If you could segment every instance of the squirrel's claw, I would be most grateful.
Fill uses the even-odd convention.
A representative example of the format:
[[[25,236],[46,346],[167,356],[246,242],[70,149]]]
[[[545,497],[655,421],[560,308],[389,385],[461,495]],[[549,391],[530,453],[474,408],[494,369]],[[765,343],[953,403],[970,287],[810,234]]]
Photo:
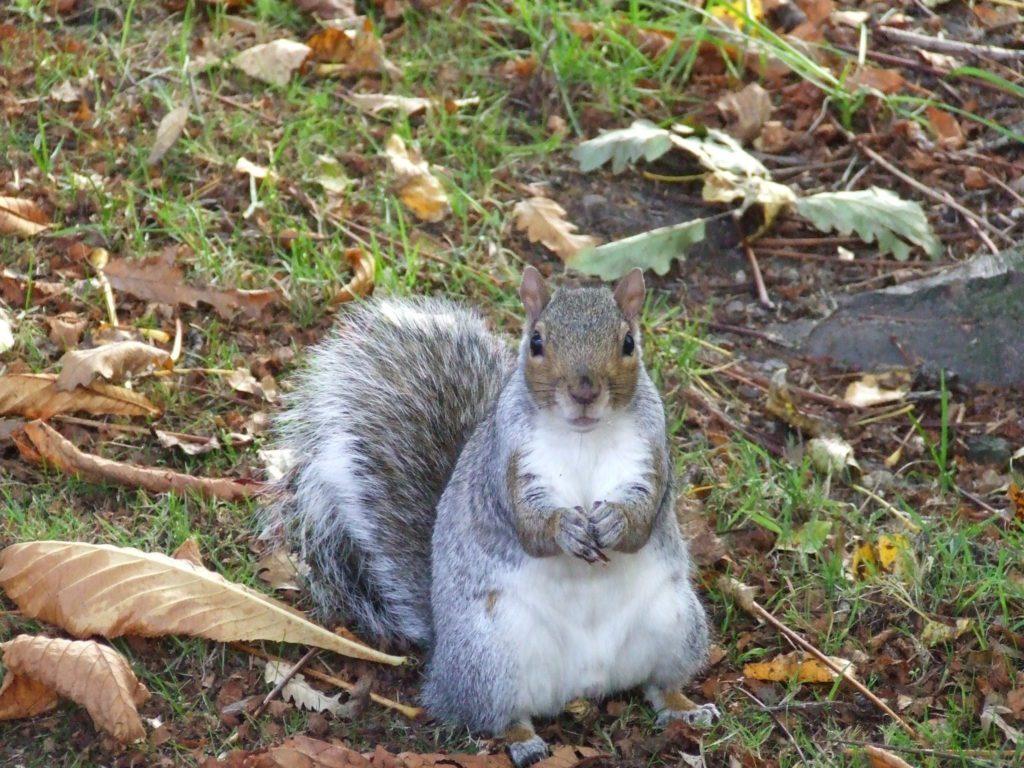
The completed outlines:
[[[621,538],[626,528],[626,519],[617,505],[601,501],[595,501],[593,507],[593,515],[590,521],[589,530],[591,537],[599,548],[610,548],[615,546]]]
[[[523,741],[510,742],[507,746],[509,756],[515,768],[525,768],[547,757],[549,753],[547,744],[539,736],[535,735],[531,738]]]
[[[559,529],[555,539],[559,547],[567,553],[591,563],[600,561],[607,562],[609,558],[599,549],[590,532],[590,521],[581,506],[576,508],[563,510],[560,518]]]

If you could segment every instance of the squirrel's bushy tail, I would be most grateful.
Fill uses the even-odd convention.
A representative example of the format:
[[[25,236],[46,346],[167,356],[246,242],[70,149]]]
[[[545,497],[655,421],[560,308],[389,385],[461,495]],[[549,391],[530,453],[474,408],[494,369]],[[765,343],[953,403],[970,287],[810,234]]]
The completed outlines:
[[[466,440],[494,402],[513,366],[513,353],[500,338],[490,333],[477,315],[450,302],[434,299],[387,299],[370,301],[347,312],[333,336],[312,350],[279,422],[280,446],[292,451],[296,464],[279,486],[276,501],[268,509],[265,535],[292,543],[308,563],[310,588],[321,619],[352,621],[362,633],[374,638],[423,644],[431,639],[431,539],[436,506]]]

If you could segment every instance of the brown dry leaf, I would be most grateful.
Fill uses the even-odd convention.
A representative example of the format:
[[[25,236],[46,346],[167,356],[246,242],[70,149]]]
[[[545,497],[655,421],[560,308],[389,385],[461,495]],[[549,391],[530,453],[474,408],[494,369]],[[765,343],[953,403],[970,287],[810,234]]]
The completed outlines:
[[[832,683],[840,676],[816,658],[800,651],[794,651],[787,654],[777,656],[766,662],[752,663],[744,665],[743,672],[745,676],[760,680],[778,682],[787,682],[795,678],[800,683]],[[837,657],[828,657],[838,668],[847,670],[848,675],[852,677],[856,675],[856,668],[850,661]]]
[[[273,85],[282,86],[287,85],[295,71],[299,69],[311,53],[309,46],[290,39],[279,39],[267,43],[256,45],[237,54],[232,63],[251,77]]]
[[[496,71],[499,76],[511,80],[524,80],[533,76],[539,65],[539,63],[535,55],[531,54],[529,56],[506,60],[496,67]]]
[[[954,150],[962,148],[965,144],[966,140],[960,125],[955,116],[948,112],[933,106],[926,108],[925,113],[932,128],[941,145],[946,149]]]
[[[1007,494],[1012,509],[1016,518],[1024,523],[1024,490],[1015,482],[1011,482],[1008,487]]]
[[[769,93],[757,83],[751,83],[738,92],[727,94],[715,102],[715,106],[730,123],[728,133],[741,142],[746,143],[751,141],[760,135],[762,128],[770,118],[773,107]]]
[[[402,664],[405,658],[388,655],[333,633],[306,620],[298,612],[265,595],[184,560],[128,548],[79,542],[35,541],[10,545],[0,552],[0,586],[26,616],[53,624],[78,637],[160,636],[178,634],[202,637],[222,642],[265,640],[312,645],[351,657],[389,664]]]
[[[373,291],[375,283],[375,260],[370,252],[358,247],[345,250],[344,256],[353,270],[353,278],[341,288],[332,300],[334,304],[344,303],[369,296]]]
[[[37,419],[47,419],[54,415],[75,412],[83,412],[95,415],[155,416],[160,414],[160,409],[142,395],[124,388],[98,382],[69,391],[62,391],[57,387],[57,376],[46,374],[11,374],[0,376],[0,415],[14,415]]]
[[[205,567],[198,541],[196,537],[189,537],[172,553],[171,557],[175,559],[182,560],[191,563],[196,566],[203,568]]]
[[[301,587],[300,563],[294,556],[284,549],[278,548],[269,552],[259,559],[256,565],[257,577],[275,590],[284,591],[299,591]]]
[[[866,756],[867,756],[870,768],[912,768],[912,766],[901,758],[891,752],[881,748],[869,745],[864,747]]]
[[[49,338],[53,343],[66,350],[77,346],[89,322],[74,312],[65,312],[53,317],[47,317],[46,321],[49,327]]]
[[[450,205],[446,192],[438,179],[432,175],[428,164],[415,149],[408,149],[402,138],[395,134],[390,137],[385,146],[385,153],[393,171],[397,177],[395,184],[400,199],[419,219],[430,222],[438,222],[444,219],[450,211]]]
[[[128,661],[114,649],[90,640],[80,641],[24,635],[0,645],[5,666],[17,675],[30,677],[86,708],[97,727],[109,733],[117,740],[125,743],[144,738],[145,732],[136,707],[149,698],[149,692],[134,674]]]
[[[995,30],[1015,25],[1021,22],[1021,15],[1018,9],[1008,4],[994,7],[988,4],[973,5],[972,11],[982,25],[989,30]],[[1004,0],[996,0],[1001,2]]]
[[[845,83],[852,89],[862,88],[876,90],[884,94],[894,94],[903,88],[905,81],[899,70],[891,69],[882,69],[869,66],[864,66],[850,76]]]
[[[516,221],[516,228],[525,232],[531,242],[539,242],[559,256],[563,261],[567,261],[583,250],[595,246],[599,241],[592,236],[575,234],[578,227],[565,220],[566,212],[557,202],[545,197],[531,197],[516,204],[513,211]]]
[[[59,695],[48,686],[30,677],[16,674],[8,669],[0,686],[0,721],[33,717],[56,707],[59,701]]]
[[[843,400],[848,403],[860,407],[868,407],[902,400],[907,394],[907,390],[902,388],[893,389],[884,387],[874,375],[869,374],[860,379],[850,383],[844,393]]]
[[[374,33],[372,21],[367,18],[359,30],[342,30],[331,27],[314,34],[308,41],[314,59],[321,63],[315,71],[320,75],[338,75],[345,77],[363,74],[386,73],[396,79],[401,79],[401,70],[386,58],[383,41]]]
[[[237,368],[225,377],[225,380],[233,390],[260,397],[266,401],[272,403],[278,399],[279,391],[275,380],[270,375],[264,376],[261,380],[257,380],[247,368]]]
[[[134,488],[142,488],[154,493],[195,491],[207,497],[236,501],[256,495],[261,487],[256,483],[245,483],[226,478],[198,477],[160,468],[139,466],[115,461],[81,451],[58,432],[43,422],[35,421],[26,424],[22,436],[14,438],[19,450],[26,460],[47,463],[64,472],[96,481],[110,482]]]
[[[195,307],[200,303],[209,304],[221,317],[230,318],[239,311],[250,317],[258,317],[265,307],[276,300],[277,291],[267,289],[257,290],[198,288],[184,284],[182,269],[176,265],[176,248],[172,247],[144,260],[132,261],[121,259],[111,260],[106,266],[104,272],[112,287],[141,299],[165,304]]]
[[[421,97],[410,97],[393,94],[362,94],[352,93],[343,98],[364,113],[375,115],[385,112],[395,111],[406,116],[412,116],[427,112],[435,108],[435,104],[432,100]]]
[[[324,20],[356,18],[358,14],[355,7],[355,0],[294,0],[295,7],[299,10],[313,15]]]
[[[123,341],[85,350],[68,351],[61,359],[62,370],[57,379],[57,388],[62,391],[73,391],[77,386],[87,387],[99,377],[117,383],[154,368],[171,369],[174,363],[169,353],[151,345],[135,341]]]
[[[203,455],[221,449],[221,444],[216,436],[196,436],[167,432],[153,428],[152,431],[160,445],[166,448],[177,448],[184,454],[190,456]]]
[[[153,144],[147,161],[147,165],[154,165],[162,159],[184,131],[189,114],[188,104],[173,109],[164,116],[158,126]]]
[[[34,201],[0,195],[0,235],[13,235],[26,238],[35,236],[49,228],[50,220]]]

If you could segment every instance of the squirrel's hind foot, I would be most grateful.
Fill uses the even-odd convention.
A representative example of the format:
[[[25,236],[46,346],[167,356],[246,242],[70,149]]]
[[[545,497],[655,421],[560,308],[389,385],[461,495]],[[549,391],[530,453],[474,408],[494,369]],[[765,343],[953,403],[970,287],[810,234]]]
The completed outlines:
[[[515,725],[506,732],[505,737],[508,743],[507,748],[511,760],[515,768],[526,768],[548,757],[549,753],[548,746],[541,737],[537,735],[528,720]]]
[[[688,710],[675,710],[669,709],[663,710],[658,713],[656,722],[659,727],[664,727],[673,721],[681,721],[698,728],[708,728],[721,717],[720,712],[714,704],[707,703]]]

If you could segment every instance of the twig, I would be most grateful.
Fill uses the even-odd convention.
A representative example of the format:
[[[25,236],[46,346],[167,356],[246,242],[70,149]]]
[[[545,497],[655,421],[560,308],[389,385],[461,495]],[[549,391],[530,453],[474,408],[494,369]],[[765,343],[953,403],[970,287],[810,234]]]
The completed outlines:
[[[837,743],[864,748],[869,747],[899,752],[952,759],[968,759],[976,761],[994,763],[1000,766],[1008,765],[1003,761],[1020,756],[1017,750],[973,750],[951,751],[920,747],[897,746],[889,744],[883,745],[866,742],[839,739]]]
[[[954,200],[946,193],[929,187],[901,171],[879,154],[863,143],[857,142],[858,149],[889,172],[926,196],[948,206],[961,213],[964,217],[1003,239],[1008,240],[1002,231],[969,209]],[[848,138],[856,141],[856,137],[851,134],[847,133]]]
[[[692,401],[696,401],[697,409],[703,409],[710,413],[727,428],[742,435],[749,441],[762,447],[776,457],[781,457],[785,454],[783,448],[767,438],[754,433],[744,427],[727,415],[712,402],[710,398],[690,385],[683,389],[683,396]]]
[[[841,667],[835,662],[778,619],[753,598],[753,589],[723,574],[718,580],[718,585],[722,592],[732,597],[740,607],[752,615],[770,624],[778,630],[788,639],[802,648],[856,689],[896,722],[914,741],[920,741],[920,737],[912,726],[904,720],[883,701],[849,673],[847,667]]]
[[[280,694],[283,689],[301,669],[307,663],[319,652],[319,648],[310,648],[294,665],[290,665],[287,671],[281,677],[273,689],[268,693],[260,704],[252,714],[252,719],[257,719],[266,709],[269,704]]]
[[[1016,61],[1024,59],[1024,49],[1012,49],[939,38],[905,30],[879,25],[874,31],[890,40],[907,44],[926,50],[944,53],[968,55],[992,59],[998,61]]]
[[[409,719],[415,719],[423,712],[420,708],[403,704],[371,692],[370,699],[380,705],[398,712]],[[357,685],[327,673],[314,669],[308,669],[304,674],[350,692],[356,691]],[[231,643],[231,647],[248,654],[269,661],[285,661],[279,658],[269,655],[255,647],[240,643]]]
[[[784,733],[793,745],[800,756],[803,765],[809,765],[808,761],[799,744],[786,726],[774,711],[766,705],[752,693],[748,691],[740,685],[737,690],[752,700],[764,711],[771,717],[776,724]]]
[[[1001,517],[1005,516],[1005,512],[998,509],[990,505],[977,495],[963,488],[957,484],[955,489],[958,493],[990,513]]]
[[[768,295],[765,283],[755,254],[753,250],[748,244],[744,243],[744,248],[753,276],[753,278],[759,301],[762,305],[768,309],[774,309],[775,305]]]
[[[899,509],[871,490],[852,482],[849,487],[853,490],[866,496],[880,505],[890,512],[904,523],[908,529],[915,533],[920,532],[920,528],[906,513]]]

